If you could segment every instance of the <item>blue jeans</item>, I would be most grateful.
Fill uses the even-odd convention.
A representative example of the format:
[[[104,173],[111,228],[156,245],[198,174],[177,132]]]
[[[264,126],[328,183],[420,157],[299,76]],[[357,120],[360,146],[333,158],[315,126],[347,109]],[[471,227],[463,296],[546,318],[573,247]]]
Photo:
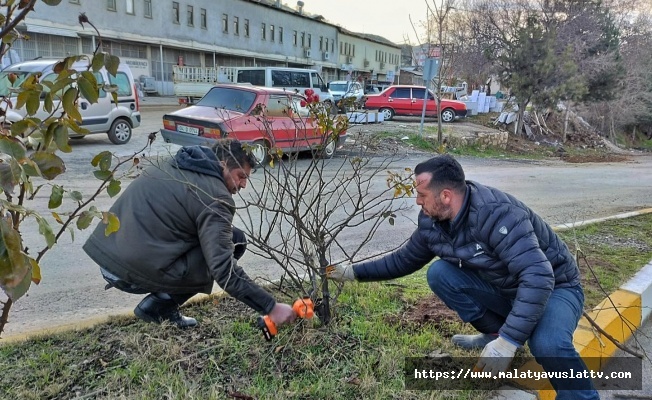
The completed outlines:
[[[572,343],[573,335],[582,314],[584,299],[583,289],[579,286],[554,289],[549,299],[543,314],[527,342],[536,360],[547,372],[560,371],[586,371],[586,366]],[[480,319],[488,310],[506,318],[511,310],[514,299],[503,294],[498,288],[483,280],[477,273],[442,260],[437,260],[427,270],[427,280],[431,289],[448,307],[457,312],[464,323]],[[590,378],[582,379],[556,379],[549,379],[557,394],[557,399],[600,399]]]

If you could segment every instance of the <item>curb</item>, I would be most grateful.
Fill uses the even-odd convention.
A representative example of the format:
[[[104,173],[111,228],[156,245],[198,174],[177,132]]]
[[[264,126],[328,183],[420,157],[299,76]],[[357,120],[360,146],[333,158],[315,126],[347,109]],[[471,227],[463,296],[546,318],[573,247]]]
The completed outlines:
[[[625,343],[643,324],[652,311],[652,260],[629,280],[587,313],[603,330],[621,343]],[[589,369],[598,370],[615,354],[618,349],[607,337],[596,331],[586,318],[582,317],[579,322],[573,338],[576,350],[585,361]],[[519,391],[509,387],[501,388],[494,400],[511,399],[525,399],[554,400],[556,395],[548,380],[540,381],[540,386],[530,388],[537,394],[523,390]],[[607,217],[557,225],[552,228],[556,231],[570,229],[594,223],[617,219],[622,219],[652,213],[652,207],[632,212],[623,213]],[[520,368],[524,371],[544,371],[535,361],[530,361]],[[627,323],[623,323],[622,319],[626,319]],[[504,396],[509,392],[509,397]]]

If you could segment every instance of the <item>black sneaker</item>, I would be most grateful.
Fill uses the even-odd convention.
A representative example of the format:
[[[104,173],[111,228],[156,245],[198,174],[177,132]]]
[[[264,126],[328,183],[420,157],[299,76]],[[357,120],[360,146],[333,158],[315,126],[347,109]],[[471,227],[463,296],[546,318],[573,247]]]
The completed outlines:
[[[143,299],[136,307],[134,310],[134,314],[140,319],[146,322],[153,323],[161,323],[164,321],[168,321],[180,328],[186,328],[198,325],[196,319],[181,315],[178,306],[174,301],[162,299],[153,294],[150,294]]]

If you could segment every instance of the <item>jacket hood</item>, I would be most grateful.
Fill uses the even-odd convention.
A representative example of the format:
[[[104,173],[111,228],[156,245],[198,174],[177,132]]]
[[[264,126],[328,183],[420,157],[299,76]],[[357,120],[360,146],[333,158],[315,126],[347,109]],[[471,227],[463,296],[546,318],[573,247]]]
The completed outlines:
[[[174,164],[177,168],[214,176],[223,181],[223,169],[218,158],[210,148],[196,145],[197,146],[188,146],[180,148],[174,158]]]

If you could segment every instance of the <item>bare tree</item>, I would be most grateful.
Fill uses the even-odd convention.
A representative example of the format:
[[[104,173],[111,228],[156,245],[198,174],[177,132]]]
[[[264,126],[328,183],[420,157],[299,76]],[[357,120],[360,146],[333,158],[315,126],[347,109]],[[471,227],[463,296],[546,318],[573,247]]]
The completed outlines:
[[[328,117],[313,103],[311,112],[319,120],[324,133],[319,143],[312,147],[312,159],[304,160],[297,154],[284,154],[276,149],[270,149],[271,163],[252,176],[261,180],[260,185],[253,185],[248,195],[242,195],[244,206],[236,214],[236,225],[247,234],[251,252],[272,262],[283,270],[283,282],[292,282],[302,295],[311,297],[316,305],[316,311],[322,323],[327,324],[333,316],[331,311],[333,295],[325,276],[326,267],[332,262],[344,259],[358,261],[380,227],[384,224],[393,225],[398,213],[412,207],[403,197],[413,194],[413,182],[410,170],[389,172],[397,154],[372,158],[362,140],[357,141],[360,149],[343,157],[330,160],[322,160],[319,155],[325,146],[348,127],[340,121],[344,116]],[[298,135],[310,135],[303,125],[297,125]],[[267,126],[262,115],[258,124],[263,130]],[[346,239],[356,232],[355,245]],[[327,171],[326,164],[336,168],[334,172]],[[385,186],[378,186],[378,180],[384,178]]]

